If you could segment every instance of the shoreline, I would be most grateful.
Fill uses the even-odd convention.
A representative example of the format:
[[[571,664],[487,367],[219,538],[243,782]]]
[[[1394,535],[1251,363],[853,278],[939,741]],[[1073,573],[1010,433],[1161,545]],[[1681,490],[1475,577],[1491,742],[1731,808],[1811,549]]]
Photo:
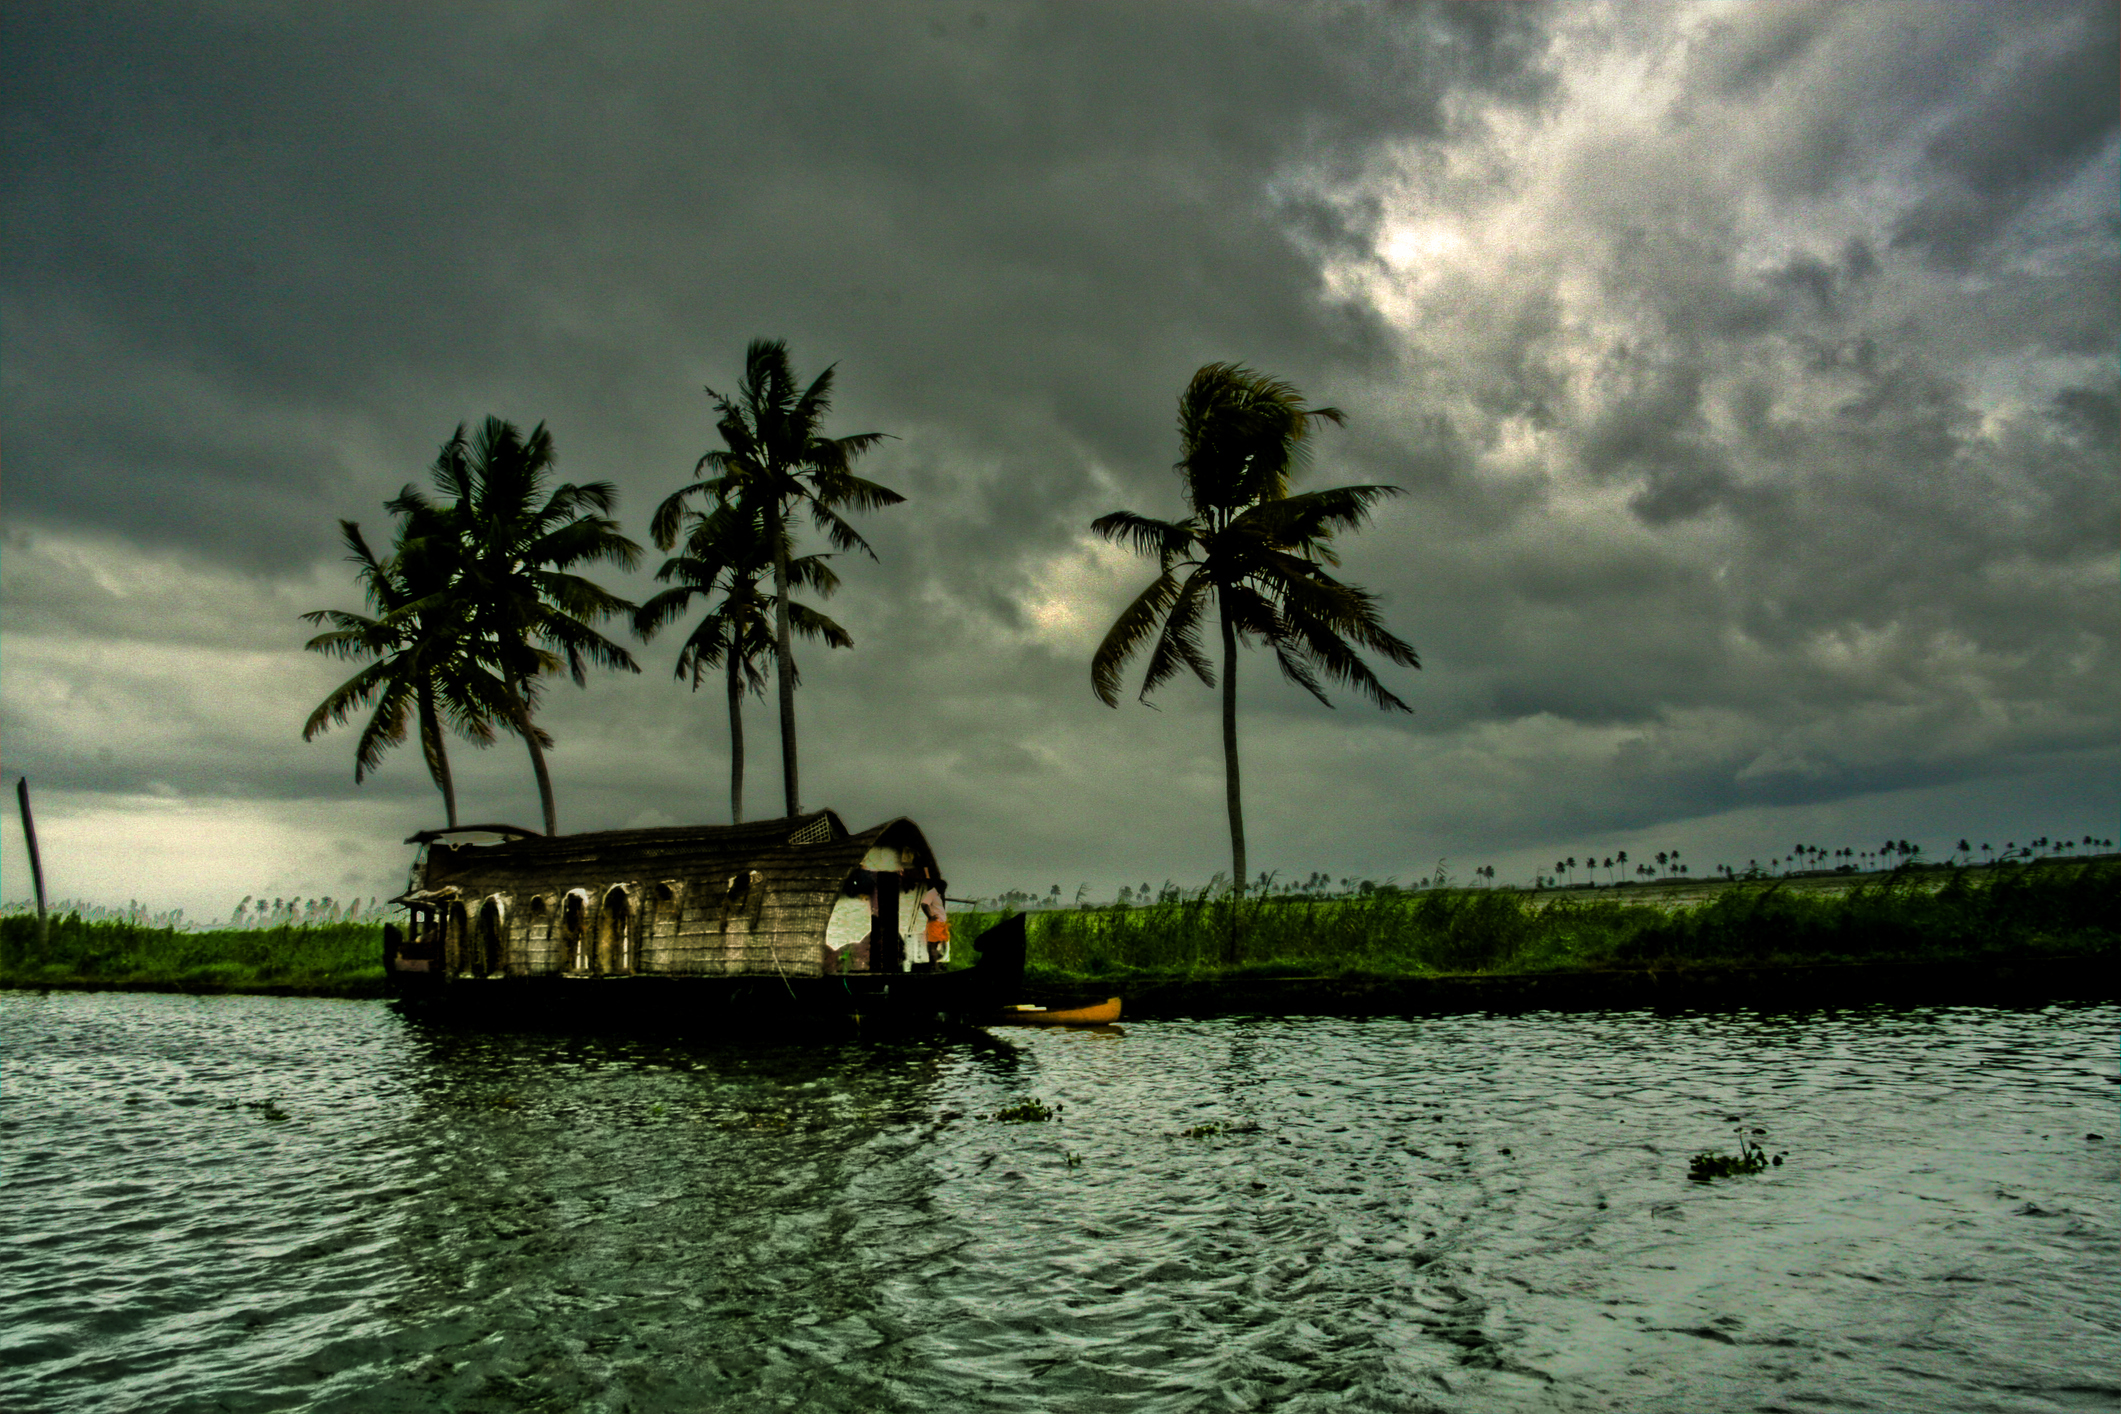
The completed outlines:
[[[1286,977],[1140,974],[1103,981],[1091,978],[1026,978],[1022,1001],[1047,1006],[1078,1005],[1117,994],[1125,1000],[1122,1021],[1236,1016],[1369,1015],[1664,1009],[1795,1010],[1854,1005],[2023,1005],[2121,1000],[2121,958],[2113,954],[2024,954],[1985,958],[1762,964],[1735,962],[1537,972]],[[127,992],[203,996],[264,996],[351,1000],[384,1000],[382,977],[340,983],[229,985],[143,979],[0,982],[3,992]]]

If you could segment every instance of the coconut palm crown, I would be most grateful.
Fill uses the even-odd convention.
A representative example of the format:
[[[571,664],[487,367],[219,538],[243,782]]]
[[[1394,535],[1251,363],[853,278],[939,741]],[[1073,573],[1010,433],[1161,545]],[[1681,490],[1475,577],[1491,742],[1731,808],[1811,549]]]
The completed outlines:
[[[773,556],[774,635],[786,814],[801,813],[794,700],[795,668],[791,645],[790,516],[797,505],[806,508],[813,524],[837,551],[857,550],[876,558],[869,544],[840,513],[841,509],[874,510],[902,502],[902,495],[852,473],[852,461],[886,436],[871,432],[828,439],[819,429],[831,405],[834,368],[828,367],[805,388],[797,380],[783,340],[755,340],[747,347],[744,373],[733,396],[706,390],[715,401],[718,434],[725,446],[705,452],[695,467],[698,479],[668,496],[654,514],[650,530],[657,546],[667,550],[676,543],[687,498],[698,493],[733,508],[733,513],[751,523]]]
[[[1307,465],[1312,432],[1319,422],[1345,422],[1338,408],[1306,406],[1293,385],[1232,363],[1201,367],[1179,399],[1180,458],[1175,465],[1190,516],[1165,522],[1122,509],[1092,522],[1095,533],[1158,560],[1159,574],[1120,614],[1091,659],[1091,682],[1098,699],[1116,708],[1123,667],[1142,648],[1150,651],[1138,695],[1141,701],[1184,670],[1213,687],[1217,680],[1200,636],[1212,602],[1222,644],[1222,715],[1234,888],[1241,897],[1247,878],[1236,726],[1236,672],[1238,644],[1257,642],[1271,648],[1281,673],[1330,707],[1322,680],[1352,688],[1385,710],[1410,711],[1359,656],[1366,649],[1402,666],[1420,668],[1414,648],[1385,629],[1373,594],[1327,573],[1339,564],[1332,537],[1363,526],[1376,502],[1401,493],[1391,485],[1356,485],[1291,495],[1290,483]]]
[[[600,560],[631,569],[642,551],[611,518],[617,495],[610,482],[548,484],[557,459],[550,433],[542,422],[526,436],[512,424],[491,416],[469,437],[463,426],[443,445],[431,472],[438,500],[409,485],[388,506],[406,519],[406,555],[421,560],[436,590],[398,612],[423,614],[452,623],[499,672],[509,718],[529,748],[548,835],[558,833],[555,801],[543,748],[550,740],[533,722],[540,676],[564,666],[577,685],[586,685],[588,665],[635,672],[641,670],[626,649],[599,634],[592,625],[636,606],[571,571]]]

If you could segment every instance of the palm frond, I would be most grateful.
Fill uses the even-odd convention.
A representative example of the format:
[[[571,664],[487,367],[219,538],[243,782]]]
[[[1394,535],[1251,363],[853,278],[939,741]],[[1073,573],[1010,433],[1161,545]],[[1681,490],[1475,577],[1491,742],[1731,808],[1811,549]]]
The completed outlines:
[[[1375,595],[1359,587],[1342,583],[1319,572],[1307,579],[1289,584],[1281,600],[1284,613],[1316,627],[1308,631],[1347,639],[1355,647],[1379,653],[1393,663],[1418,669],[1421,665],[1414,647],[1385,629]]]
[[[1184,669],[1190,669],[1203,684],[1212,687],[1216,680],[1214,671],[1201,647],[1199,639],[1201,616],[1213,583],[1203,571],[1196,569],[1184,581],[1174,598],[1149,660],[1138,696],[1144,703],[1157,688]]]
[[[1128,661],[1156,631],[1158,622],[1167,612],[1180,591],[1179,580],[1167,568],[1121,612],[1093,655],[1091,669],[1093,692],[1108,706],[1116,707],[1122,673]]]
[[[645,642],[651,640],[663,629],[680,617],[689,607],[694,596],[706,592],[704,587],[688,583],[657,593],[635,609],[632,618],[632,631]],[[668,578],[660,572],[658,578]],[[671,565],[681,563],[673,559]]]
[[[843,518],[822,501],[812,499],[808,503],[813,523],[826,537],[836,550],[844,552],[858,550],[868,555],[874,561],[876,557],[868,542]]]
[[[791,632],[807,639],[821,639],[832,648],[853,648],[854,639],[841,625],[810,606],[792,600],[788,605]]]
[[[819,554],[789,559],[787,570],[789,587],[809,590],[822,598],[830,598],[839,590],[841,582],[827,562],[831,556]]]
[[[594,622],[618,615],[629,614],[635,607],[633,603],[578,575],[548,571],[526,576],[538,597],[540,603],[587,622]]]
[[[1292,649],[1286,641],[1277,638],[1272,644],[1278,667],[1284,678],[1302,687],[1321,703],[1329,707],[1333,705],[1323,690],[1315,674]]]
[[[1311,428],[1317,421],[1345,422],[1339,409],[1304,407],[1301,394],[1289,383],[1231,362],[1202,366],[1181,395],[1179,409],[1181,456],[1177,465],[1191,505],[1198,511],[1233,512],[1248,505],[1285,498],[1292,473],[1302,465]]]
[[[1356,587],[1332,583],[1307,585],[1284,601],[1278,644],[1336,683],[1356,689],[1383,710],[1412,711],[1408,705],[1385,687],[1357,652],[1358,645],[1381,653],[1404,666],[1420,667],[1413,648],[1384,629],[1369,595]]]
[[[384,664],[370,664],[331,691],[306,721],[302,731],[302,739],[306,741],[333,725],[344,725],[389,686],[390,677]]]
[[[1242,518],[1256,523],[1279,544],[1296,545],[1322,541],[1341,531],[1354,531],[1364,526],[1377,502],[1404,494],[1402,488],[1387,484],[1344,486],[1290,496],[1280,500],[1264,502],[1248,510]]]
[[[813,444],[808,454],[813,492],[816,499],[830,506],[849,506],[857,510],[871,511],[903,503],[905,496],[878,483],[853,475],[846,467],[852,456],[885,439],[887,434],[873,433],[840,438]]]
[[[354,780],[359,784],[380,768],[384,754],[388,747],[402,743],[408,734],[408,720],[412,711],[412,692],[408,684],[391,683],[384,691],[356,743]]]
[[[1187,525],[1156,520],[1127,510],[1120,510],[1095,519],[1091,524],[1092,531],[1110,542],[1126,545],[1139,554],[1156,557],[1165,571],[1184,558],[1194,545],[1196,537],[1193,528]]]
[[[578,686],[586,686],[586,669],[589,665],[638,673],[641,669],[628,650],[606,638],[582,621],[565,613],[553,611],[545,614],[534,624],[533,632],[539,641],[559,651],[566,658],[569,674]]]

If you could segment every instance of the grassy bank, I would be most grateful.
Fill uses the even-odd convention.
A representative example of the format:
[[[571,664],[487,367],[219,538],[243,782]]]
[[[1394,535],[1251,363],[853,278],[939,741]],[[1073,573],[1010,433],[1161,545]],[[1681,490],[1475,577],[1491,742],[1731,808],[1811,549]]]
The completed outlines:
[[[0,987],[69,986],[146,987],[209,991],[285,991],[335,995],[380,995],[382,984],[381,925],[362,922],[250,929],[186,931],[118,920],[87,920],[72,914],[50,918],[50,939],[40,950],[35,916],[0,917]]]
[[[2121,950],[2121,863],[2012,865],[1960,871],[1908,869],[1832,891],[1773,882],[1694,886],[1685,902],[1606,893],[1447,890],[1338,899],[1254,898],[1238,904],[1204,895],[1168,903],[1041,911],[1027,915],[1031,980],[1123,983],[1128,978],[1416,977],[1467,973],[1498,975],[1692,965],[1921,961],[2107,954]],[[35,917],[0,917],[0,987],[88,986],[374,995],[381,993],[381,925],[363,922],[199,931],[70,916],[52,918],[50,943],[39,950]],[[970,939],[1004,915],[961,911],[953,919],[958,938]],[[956,965],[969,965],[973,950],[960,946]],[[1234,923],[1237,961],[1225,961]]]
[[[2111,952],[2121,939],[2121,865],[2042,865],[1957,871],[1905,870],[1832,892],[1766,883],[1710,885],[1686,906],[1597,895],[1458,890],[1338,899],[1256,898],[1237,904],[1203,895],[1177,902],[1034,912],[1027,917],[1031,974],[1050,981],[1237,974],[1259,976],[1415,976],[1454,973],[1518,973],[1652,966],[1940,960]],[[1003,914],[957,914],[957,936],[971,939]],[[1237,961],[1226,959],[1234,926]]]

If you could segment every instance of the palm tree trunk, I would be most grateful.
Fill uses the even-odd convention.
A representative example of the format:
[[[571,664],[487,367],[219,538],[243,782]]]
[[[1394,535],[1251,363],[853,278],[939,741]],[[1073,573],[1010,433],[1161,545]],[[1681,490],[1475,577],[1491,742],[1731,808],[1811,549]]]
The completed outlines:
[[[431,684],[422,681],[417,691],[417,697],[421,743],[431,775],[443,795],[448,827],[454,830],[458,823],[457,809],[451,770],[446,755],[446,745],[434,705]]]
[[[786,815],[792,818],[800,813],[794,693],[789,604],[787,547],[778,527],[781,504],[776,497],[774,521],[770,528],[775,537],[774,552],[776,661]]]
[[[540,795],[546,836],[557,836],[556,807],[548,770],[517,676],[511,673],[506,677],[506,686],[513,706],[518,728],[528,747]]]
[[[45,888],[27,778],[18,777],[18,796],[20,815],[30,862],[38,917],[39,962],[43,961],[49,941],[49,921],[47,913]]]
[[[739,824],[743,821],[742,806],[744,763],[744,749],[741,705],[743,686],[740,671],[741,664],[732,641],[729,652],[727,678],[731,747],[731,791],[732,823]]]
[[[1226,947],[1226,963],[1235,964],[1238,959],[1238,906],[1242,901],[1248,876],[1241,801],[1240,774],[1236,724],[1237,645],[1235,631],[1226,606],[1218,592],[1218,605],[1225,660],[1222,687],[1222,720],[1226,773],[1226,794],[1233,862],[1233,888],[1230,932]]]

